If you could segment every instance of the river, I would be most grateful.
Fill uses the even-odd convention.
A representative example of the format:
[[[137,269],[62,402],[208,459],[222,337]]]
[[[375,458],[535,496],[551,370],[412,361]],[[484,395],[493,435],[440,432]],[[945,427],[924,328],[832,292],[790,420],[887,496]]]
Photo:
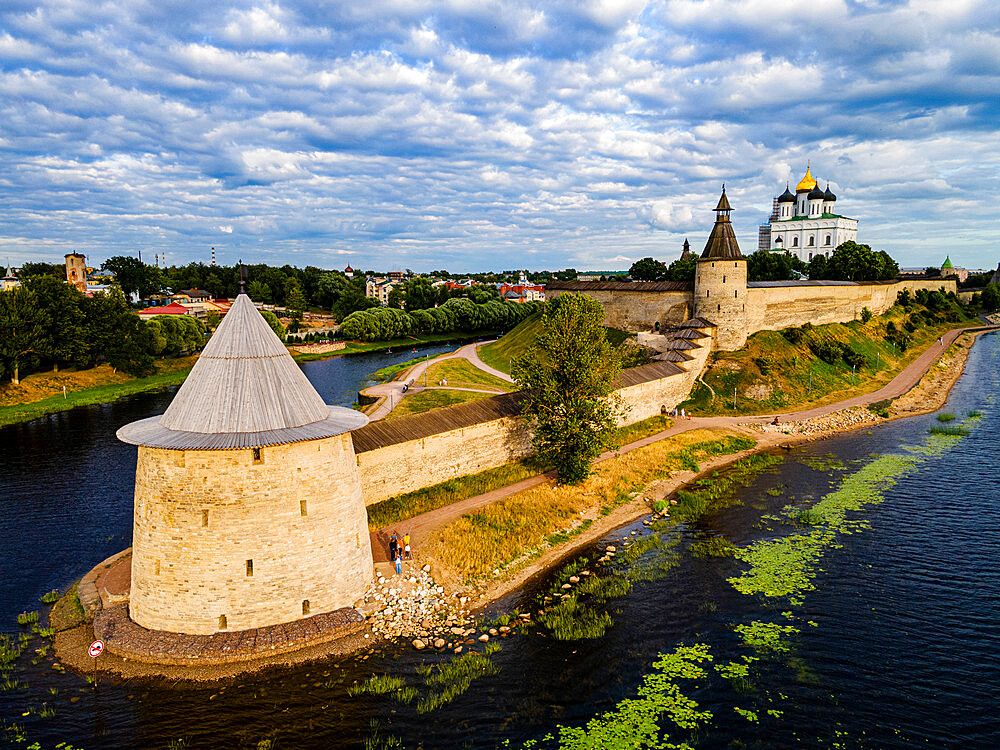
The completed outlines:
[[[19,660],[15,675],[26,686],[0,693],[3,721],[18,723],[27,741],[49,748],[62,741],[84,748],[156,748],[499,747],[610,747],[629,746],[597,738],[602,731],[632,737],[651,722],[663,739],[700,748],[882,747],[1000,747],[997,698],[1000,693],[1000,550],[998,455],[1000,451],[1000,335],[982,336],[944,409],[967,427],[967,436],[930,436],[927,429],[942,425],[932,414],[797,447],[738,492],[738,502],[690,526],[650,533],[640,522],[617,531],[581,556],[627,537],[656,534],[674,560],[655,575],[639,577],[629,593],[604,605],[613,622],[600,638],[562,642],[533,627],[500,642],[502,648],[488,657],[495,675],[476,678],[469,689],[435,710],[421,714],[429,691],[426,666],[448,664],[453,658],[403,647],[208,687],[159,682],[103,684],[95,695],[78,675],[55,673],[48,661]],[[127,402],[71,412],[0,431],[0,523],[5,544],[0,563],[0,617],[7,632],[17,631],[16,615],[52,587],[63,589],[87,567],[129,544],[134,450],[114,442],[118,425],[162,410],[170,395],[153,393]],[[746,560],[692,555],[692,543],[718,537],[746,550],[793,539],[822,539],[808,565],[805,585],[784,596],[740,593],[736,586],[752,569]],[[857,506],[835,530],[788,521],[786,514],[823,506],[842,483]],[[349,696],[347,687],[381,672],[400,676],[417,694],[409,705],[385,696]],[[678,654],[680,645],[701,648],[713,661],[687,662],[689,678],[669,678],[670,659],[655,667],[660,654]],[[740,628],[767,622],[787,630],[771,649],[748,646]],[[501,604],[531,608],[550,581],[544,578]],[[747,680],[730,679],[719,669],[728,664],[750,664]],[[335,398],[333,389],[321,393],[336,404],[353,401],[354,385]],[[314,383],[329,366],[326,360],[305,366]],[[612,564],[603,575],[627,576],[629,566]],[[589,725],[591,744],[572,730]],[[868,499],[854,487],[879,487]],[[857,484],[878,469],[876,483]],[[43,702],[55,715],[39,716]]]

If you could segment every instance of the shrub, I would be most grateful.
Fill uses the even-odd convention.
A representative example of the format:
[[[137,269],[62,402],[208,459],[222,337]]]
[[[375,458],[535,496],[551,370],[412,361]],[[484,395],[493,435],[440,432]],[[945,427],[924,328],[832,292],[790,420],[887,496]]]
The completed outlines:
[[[803,339],[803,331],[799,328],[788,328],[781,331],[781,335],[790,343],[793,345],[797,345],[801,343]]]
[[[843,346],[844,350],[842,356],[843,360],[849,365],[858,369],[860,369],[867,364],[867,358],[862,354],[854,350],[849,346]]]
[[[821,341],[811,340],[808,345],[813,354],[826,363],[833,365],[837,363],[845,354],[845,347],[839,342],[831,340],[823,340]]]
[[[872,319],[873,315],[872,311],[868,307],[864,307],[861,313],[861,321],[866,324]]]

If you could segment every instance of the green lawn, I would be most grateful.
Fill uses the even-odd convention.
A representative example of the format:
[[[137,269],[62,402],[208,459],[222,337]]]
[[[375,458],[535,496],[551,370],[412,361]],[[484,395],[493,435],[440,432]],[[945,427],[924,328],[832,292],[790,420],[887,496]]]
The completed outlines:
[[[449,386],[477,388],[481,387],[492,388],[502,392],[508,392],[517,388],[513,384],[491,375],[476,367],[466,360],[459,358],[453,358],[430,365],[426,372],[426,382],[430,385],[438,384],[442,379],[447,378]],[[420,384],[425,383],[425,378],[421,376]]]
[[[536,313],[519,324],[494,343],[482,346],[478,349],[478,353],[483,362],[492,367],[510,375],[510,361],[525,353],[533,344],[541,328],[541,313]],[[632,334],[618,329],[605,327],[607,340],[614,346],[618,345]]]
[[[49,414],[68,410],[76,407],[106,403],[142,392],[161,389],[181,384],[191,369],[186,368],[166,373],[153,375],[145,378],[138,378],[127,382],[96,386],[82,391],[70,392],[65,397],[59,395],[27,403],[0,406],[0,426],[29,421]]]
[[[430,389],[404,397],[386,419],[394,419],[410,414],[420,413],[443,407],[477,400],[491,396],[491,394],[478,392],[442,389]]]

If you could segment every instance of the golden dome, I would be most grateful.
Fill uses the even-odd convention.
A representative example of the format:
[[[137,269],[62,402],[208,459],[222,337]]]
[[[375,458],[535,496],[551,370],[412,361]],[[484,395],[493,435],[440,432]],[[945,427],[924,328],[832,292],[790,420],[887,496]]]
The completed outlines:
[[[817,181],[811,175],[811,169],[807,164],[807,171],[805,175],[796,187],[796,193],[801,192],[813,190],[817,185]]]

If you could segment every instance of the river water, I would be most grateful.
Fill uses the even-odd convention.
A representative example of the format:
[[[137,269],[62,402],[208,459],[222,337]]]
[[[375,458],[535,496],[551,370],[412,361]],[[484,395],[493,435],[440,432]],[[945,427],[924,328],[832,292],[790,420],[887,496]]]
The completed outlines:
[[[448,663],[449,657],[402,648],[201,688],[164,682],[103,684],[95,696],[78,675],[54,673],[48,660],[35,666],[22,656],[15,674],[26,686],[0,693],[1,716],[46,749],[64,740],[82,748],[157,748],[498,747],[611,747],[632,746],[596,737],[610,727],[631,738],[652,722],[664,739],[700,748],[880,747],[1000,747],[1000,512],[1000,406],[1000,335],[982,336],[945,408],[969,428],[965,437],[939,438],[928,434],[936,415],[914,418],[796,448],[738,492],[738,502],[691,526],[656,532],[676,563],[603,606],[614,622],[600,638],[562,642],[535,628],[502,641],[500,651],[488,657],[498,674],[475,679],[469,689],[433,712],[418,712],[429,690],[420,667]],[[112,405],[70,412],[0,431],[0,525],[5,543],[0,559],[0,630],[17,631],[16,615],[49,589],[64,588],[88,566],[129,544],[134,450],[114,442],[118,425],[162,410],[170,395],[155,394]],[[883,468],[876,501],[861,503],[807,565],[812,582],[792,597],[740,593],[731,582],[749,569],[746,561],[692,555],[691,543],[718,536],[742,548],[810,533],[810,525],[781,520],[788,508],[808,509],[842,485],[851,488],[876,465]],[[699,677],[668,679],[654,663],[680,646],[702,645],[713,660]],[[348,696],[347,686],[381,672],[399,676],[419,694],[409,705],[385,696]],[[763,622],[789,628],[777,651],[750,647],[740,638],[740,627]],[[674,690],[691,701],[676,717],[707,711],[685,729],[648,705],[677,709]],[[310,380],[331,383],[324,395],[333,402],[338,374],[320,375],[341,359],[306,365]],[[534,608],[538,592],[550,582],[542,580],[502,604]],[[751,664],[746,682],[729,681],[714,668],[731,662]],[[639,522],[598,543],[597,549],[637,532],[649,534]],[[582,728],[590,722],[590,743],[559,727]],[[339,395],[340,403],[353,401],[356,381]],[[56,710],[53,717],[38,716],[42,703]],[[612,565],[606,575],[627,575],[629,571]]]

